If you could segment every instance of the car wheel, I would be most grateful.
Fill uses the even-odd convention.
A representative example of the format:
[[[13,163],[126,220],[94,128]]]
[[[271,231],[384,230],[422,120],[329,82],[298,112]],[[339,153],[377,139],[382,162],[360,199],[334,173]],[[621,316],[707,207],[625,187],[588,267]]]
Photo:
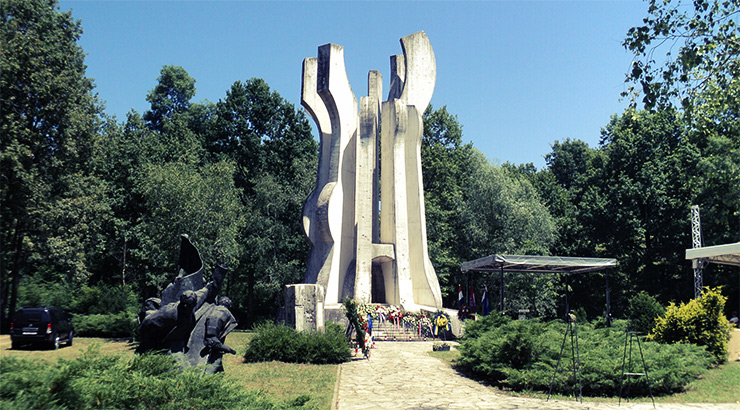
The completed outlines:
[[[73,343],[74,331],[71,330],[68,335],[67,346],[72,346]]]
[[[60,345],[60,338],[57,333],[57,335],[55,335],[51,345],[52,349],[55,350],[59,349]]]
[[[17,350],[19,348],[20,344],[18,342],[11,340],[11,349]]]

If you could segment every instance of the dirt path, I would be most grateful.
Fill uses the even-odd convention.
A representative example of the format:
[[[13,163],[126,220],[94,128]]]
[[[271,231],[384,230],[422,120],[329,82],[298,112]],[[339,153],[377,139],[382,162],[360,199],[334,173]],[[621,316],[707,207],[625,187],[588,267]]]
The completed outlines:
[[[731,338],[728,344],[729,357],[728,360],[731,361],[740,361],[740,329],[737,328],[730,331]]]

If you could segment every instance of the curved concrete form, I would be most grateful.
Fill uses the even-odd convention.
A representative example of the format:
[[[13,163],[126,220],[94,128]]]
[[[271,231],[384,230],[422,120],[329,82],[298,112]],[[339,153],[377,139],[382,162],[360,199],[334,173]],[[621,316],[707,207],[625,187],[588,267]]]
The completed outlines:
[[[382,102],[382,79],[378,71],[370,71],[368,78],[368,95],[360,99],[359,109],[346,75],[343,48],[332,43],[318,47],[318,58],[306,58],[303,65],[302,104],[314,120],[320,133],[320,154],[316,188],[307,199],[303,212],[304,229],[313,245],[304,282],[325,287],[324,306],[328,309],[335,307],[347,296],[365,303],[375,302],[402,305],[406,310],[433,309],[442,308],[440,287],[428,254],[420,154],[420,145],[423,131],[422,116],[432,97],[436,79],[436,65],[434,53],[425,32],[417,32],[401,39],[403,55],[391,56],[391,77],[388,101]]]

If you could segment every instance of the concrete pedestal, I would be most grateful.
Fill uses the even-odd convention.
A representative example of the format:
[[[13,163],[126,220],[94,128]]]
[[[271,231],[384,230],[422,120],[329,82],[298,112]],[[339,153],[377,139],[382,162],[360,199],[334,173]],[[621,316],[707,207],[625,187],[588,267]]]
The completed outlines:
[[[321,285],[311,284],[295,284],[291,285],[287,285],[285,291],[285,306],[284,311],[286,324],[294,327],[299,331],[324,331],[324,289]]]

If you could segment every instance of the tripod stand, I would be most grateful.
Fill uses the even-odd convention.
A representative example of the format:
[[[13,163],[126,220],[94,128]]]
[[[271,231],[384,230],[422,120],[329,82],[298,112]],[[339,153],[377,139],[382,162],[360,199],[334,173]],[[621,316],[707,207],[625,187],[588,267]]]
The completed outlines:
[[[574,387],[574,394],[578,400],[582,403],[582,391],[581,374],[580,357],[578,344],[577,327],[575,315],[571,313],[567,317],[567,326],[561,346],[557,364],[552,376],[547,399],[548,402],[551,395],[556,375],[560,372],[573,372],[574,382],[577,381],[578,391],[576,395],[575,386]],[[570,345],[571,355],[570,355],[572,367],[571,369],[561,370],[560,367],[563,356],[563,352],[569,335],[570,335]]]
[[[653,406],[655,409],[655,404],[649,379],[647,367],[645,363],[644,357],[638,333],[634,331],[627,330],[625,333],[625,343],[622,368],[622,375],[620,381],[620,386],[619,403],[621,406],[622,390],[625,376],[631,377],[635,376],[638,377],[645,376]],[[632,352],[633,340],[636,340],[642,364],[643,372],[633,372],[632,368]],[[629,395],[631,380],[629,377],[627,380],[627,389],[626,394]],[[629,355],[627,350],[628,340],[629,342]],[[627,371],[625,371],[625,363],[627,363]]]

